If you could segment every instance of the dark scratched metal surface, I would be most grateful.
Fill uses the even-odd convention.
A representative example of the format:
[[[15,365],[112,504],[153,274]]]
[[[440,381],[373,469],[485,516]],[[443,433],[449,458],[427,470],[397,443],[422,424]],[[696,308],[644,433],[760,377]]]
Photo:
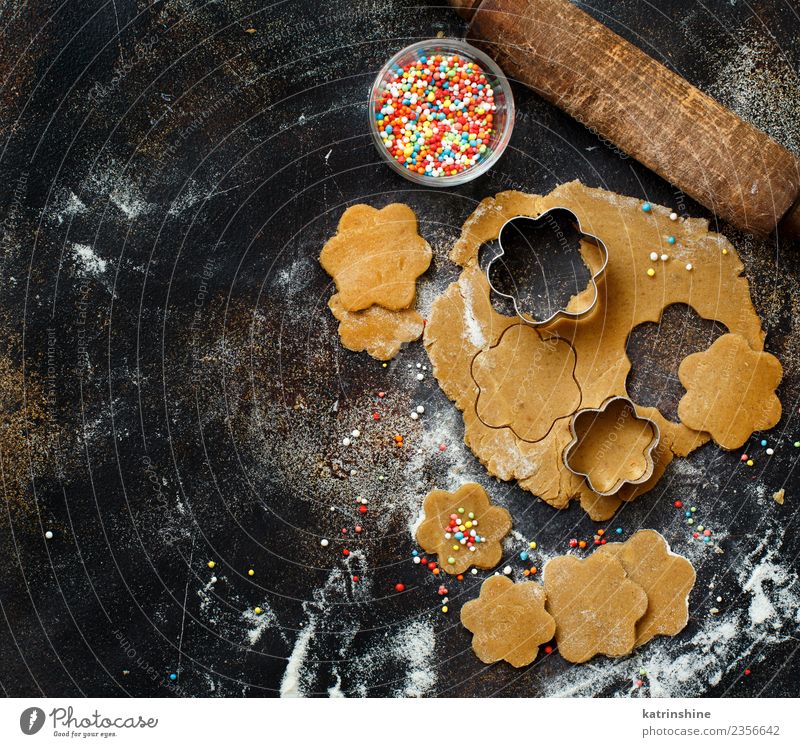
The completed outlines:
[[[414,207],[437,256],[420,292],[425,305],[457,275],[445,253],[476,201],[505,188],[542,193],[571,178],[704,215],[663,182],[521,87],[514,88],[519,114],[510,149],[490,174],[449,194],[416,189],[380,164],[366,129],[365,101],[371,78],[390,53],[417,38],[463,34],[463,23],[447,8],[398,0],[350,3],[87,0],[58,3],[0,1],[2,293],[0,302],[3,516],[0,526],[0,687],[6,695],[270,695],[278,693],[501,695],[584,694],[798,695],[797,539],[798,333],[800,254],[773,242],[759,243],[721,226],[740,251],[771,351],[784,361],[784,419],[769,437],[777,452],[770,460],[753,440],[754,468],[710,445],[673,465],[655,491],[626,507],[607,527],[656,527],[695,562],[699,577],[689,626],[675,643],[652,642],[638,659],[574,669],[554,654],[521,671],[480,665],[456,619],[461,603],[476,594],[480,575],[451,590],[452,615],[440,614],[434,580],[407,561],[413,546],[408,529],[425,490],[478,478],[511,510],[517,531],[552,555],[596,528],[577,506],[558,513],[514,487],[491,480],[461,445],[460,418],[430,377],[418,383],[406,365],[427,362],[420,345],[410,347],[389,368],[341,349],[326,305],[331,286],[315,260],[346,204],[406,201]],[[800,153],[798,9],[790,0],[656,2],[597,0],[586,9]],[[674,374],[682,356],[707,345],[713,330],[674,310],[662,329],[639,329],[631,342],[632,394],[671,411],[682,392]],[[679,498],[696,505],[725,554],[695,545],[671,502]],[[385,389],[384,431],[368,428],[378,389]],[[356,449],[342,450],[341,436],[357,426],[365,432]],[[394,428],[408,432],[407,449],[385,446]],[[365,536],[341,540],[340,529],[360,520]],[[640,665],[651,669],[655,684],[633,685]],[[428,412],[413,427],[406,414],[421,401]],[[367,515],[357,514],[355,495],[370,496]],[[787,502],[779,507],[770,496],[783,485]],[[360,552],[343,561],[343,541]],[[665,667],[679,659],[678,677]]]

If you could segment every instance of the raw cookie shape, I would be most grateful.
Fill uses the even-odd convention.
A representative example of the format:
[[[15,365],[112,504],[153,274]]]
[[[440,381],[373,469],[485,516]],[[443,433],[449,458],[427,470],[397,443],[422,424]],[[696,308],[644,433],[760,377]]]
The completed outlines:
[[[555,621],[545,609],[545,592],[542,586],[533,582],[515,583],[507,577],[495,574],[482,583],[479,597],[464,604],[461,611],[461,623],[473,634],[472,648],[480,660],[488,664],[503,660],[515,667],[523,667],[534,661],[538,653],[539,645],[552,639],[556,629]]]
[[[609,398],[600,408],[588,408],[580,410],[573,416],[570,425],[572,439],[563,452],[564,464],[574,473],[585,478],[590,488],[600,496],[615,495],[625,484],[636,485],[647,482],[653,474],[655,466],[653,452],[660,440],[660,429],[654,421],[638,415],[632,402],[624,397]]]
[[[394,203],[379,210],[360,203],[347,209],[340,220],[337,232],[323,247],[320,257],[321,266],[333,277],[339,294],[339,302],[346,311],[358,311],[377,305],[389,310],[401,310],[409,308],[415,303],[416,279],[428,269],[432,255],[431,246],[418,234],[416,216],[408,205]]]
[[[771,428],[777,424],[781,416],[781,405],[775,391],[782,378],[782,367],[778,359],[769,353],[753,350],[745,339],[737,334],[726,334],[718,338],[707,350],[687,356],[682,362],[678,372],[680,381],[687,392],[678,404],[678,414],[682,422],[691,428],[708,432],[717,444],[728,450],[741,447],[754,432]]]
[[[440,568],[453,575],[461,574],[471,566],[489,570],[502,560],[502,540],[511,529],[512,523],[509,512],[500,506],[492,505],[484,488],[476,483],[465,483],[455,492],[433,490],[426,497],[423,505],[424,519],[417,530],[416,540],[426,553],[437,555]],[[474,543],[475,550],[471,550],[456,537],[457,532],[466,535],[473,531],[486,540]],[[459,524],[454,531],[450,529],[451,515],[459,516]]]
[[[424,328],[424,320],[413,308],[399,311],[390,311],[379,306],[373,306],[360,312],[350,312],[343,308],[338,294],[334,294],[329,301],[328,305],[335,318],[340,322],[338,330],[341,341],[345,348],[357,352],[366,351],[374,358],[384,361],[392,359],[399,351],[403,344],[415,341],[422,335]]]
[[[638,531],[624,542],[606,544],[597,549],[595,554],[613,556],[621,563],[630,579],[641,586],[647,594],[648,601],[647,610],[636,626],[636,647],[643,645],[658,635],[675,636],[687,625],[689,617],[688,599],[696,579],[695,570],[689,560],[672,552],[663,536],[656,531],[647,529]]]
[[[477,354],[472,362],[472,374],[479,391],[475,406],[478,417],[490,428],[509,427],[518,438],[535,443],[545,437],[558,419],[572,414],[580,406],[581,394],[574,377],[575,353],[567,341],[556,338],[544,338],[539,331],[525,324],[516,324],[505,330],[495,346]]]
[[[643,588],[629,579],[622,564],[609,554],[603,555],[596,553],[583,560],[571,555],[559,556],[547,562],[543,572],[548,611],[556,621],[556,641],[560,655],[572,663],[583,663],[597,654],[612,656],[622,656],[631,652],[636,642],[636,624],[647,611],[648,599]]]
[[[504,330],[520,321],[517,316],[500,315],[491,305],[491,288],[477,260],[482,244],[496,239],[505,221],[518,215],[536,216],[549,208],[565,206],[577,215],[586,231],[603,238],[610,258],[600,286],[601,298],[594,311],[579,321],[562,318],[538,331],[567,340],[576,353],[575,377],[581,391],[581,407],[597,408],[611,396],[627,396],[626,381],[631,365],[625,351],[630,331],[645,322],[658,322],[665,307],[685,302],[703,318],[717,320],[731,332],[743,336],[753,350],[763,350],[764,333],[750,297],[749,285],[736,250],[724,236],[709,231],[708,220],[690,218],[672,222],[669,208],[653,204],[649,212],[641,210],[642,201],[570,181],[544,197],[509,191],[482,200],[466,221],[449,257],[463,268],[461,275],[434,302],[422,337],[438,384],[463,414],[465,429],[464,441],[492,476],[514,481],[555,508],[564,508],[576,497],[593,520],[608,520],[623,502],[631,500],[653,488],[673,458],[685,456],[711,439],[708,433],[667,419],[657,409],[637,405],[637,412],[655,421],[662,432],[653,477],[640,485],[624,485],[615,496],[600,496],[563,464],[562,451],[570,440],[569,417],[555,422],[547,437],[534,443],[521,440],[509,427],[490,428],[476,415],[475,404],[479,391],[471,372],[474,356],[496,345]],[[580,252],[590,270],[602,262],[595,245],[581,242]],[[657,264],[655,277],[648,276],[653,249],[668,252],[669,260]],[[581,292],[571,299],[569,308],[580,308],[584,301]],[[666,242],[669,235],[677,239],[673,245]]]
[[[562,317],[578,319],[588,314],[597,304],[599,297],[598,281],[605,271],[608,261],[608,252],[602,240],[583,231],[577,216],[569,208],[555,207],[542,212],[538,217],[518,216],[511,218],[501,227],[498,238],[499,250],[486,265],[485,272],[491,288],[496,294],[511,301],[518,317],[528,324],[535,326],[544,326]],[[583,236],[584,241],[591,241],[597,246],[603,257],[603,261],[591,270],[591,276],[586,290],[580,294],[581,300],[577,307],[574,301],[567,308],[560,308],[544,319],[535,319],[523,311],[516,295],[504,293],[492,283],[492,267],[494,263],[504,257],[506,252],[503,246],[504,235],[508,236],[508,232],[514,230],[522,223],[527,223],[532,231],[540,230],[545,226],[555,225],[554,231],[563,242],[564,236],[557,224],[558,218],[566,218],[577,226],[577,232]],[[534,248],[531,254],[535,254]]]

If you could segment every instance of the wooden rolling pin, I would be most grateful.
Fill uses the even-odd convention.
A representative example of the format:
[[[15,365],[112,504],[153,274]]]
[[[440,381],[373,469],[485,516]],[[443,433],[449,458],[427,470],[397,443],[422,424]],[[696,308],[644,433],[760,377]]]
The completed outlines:
[[[522,82],[721,217],[740,228],[765,237],[778,227],[781,236],[790,239],[800,238],[800,162],[788,150],[566,0],[448,0],[462,16],[471,21],[466,38],[494,57],[509,77]]]

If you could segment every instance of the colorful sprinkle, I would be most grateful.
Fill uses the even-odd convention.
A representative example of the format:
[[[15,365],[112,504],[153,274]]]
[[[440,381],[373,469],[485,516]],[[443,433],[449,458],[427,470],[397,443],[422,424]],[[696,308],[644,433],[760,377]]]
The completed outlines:
[[[428,57],[424,56],[402,67],[396,66],[375,104],[374,118],[383,144],[392,158],[408,170],[429,177],[453,176],[475,166],[491,152],[490,142],[494,134],[495,92],[479,65],[456,55],[438,55]]]

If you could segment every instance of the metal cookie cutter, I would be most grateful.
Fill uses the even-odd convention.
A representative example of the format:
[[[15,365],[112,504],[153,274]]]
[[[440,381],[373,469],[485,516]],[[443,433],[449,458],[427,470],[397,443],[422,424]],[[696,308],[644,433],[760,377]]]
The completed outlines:
[[[591,490],[601,496],[615,495],[624,485],[639,485],[650,479],[655,467],[652,453],[660,441],[660,428],[655,421],[637,414],[635,406],[628,397],[616,396],[606,400],[600,408],[588,408],[577,411],[572,417],[570,424],[572,439],[562,452],[563,463],[570,472],[585,479]],[[621,435],[624,429],[638,428],[647,423],[651,431],[651,438],[641,452],[625,451],[619,454],[619,449],[630,449]],[[645,462],[644,472],[640,472],[637,468],[639,453]],[[611,470],[603,470],[603,464],[613,465]],[[595,428],[598,434],[591,435]]]
[[[486,276],[492,290],[498,295],[512,301],[517,316],[525,323],[535,327],[543,326],[563,317],[577,320],[589,314],[597,304],[599,296],[597,281],[605,272],[608,262],[608,251],[604,242],[594,235],[584,232],[577,216],[570,209],[563,207],[553,207],[544,212],[537,219],[526,216],[517,216],[506,221],[499,232],[498,241],[500,251],[488,263],[486,267]],[[521,222],[529,222],[536,226],[547,225],[553,228],[557,239],[566,244],[566,238],[558,225],[555,216],[560,212],[566,213],[569,220],[576,226],[581,238],[588,238],[601,249],[603,256],[602,265],[591,275],[590,282],[594,293],[591,301],[586,307],[576,311],[570,311],[564,308],[559,308],[546,319],[540,320],[534,318],[520,310],[516,296],[505,293],[497,288],[492,282],[491,271],[494,262],[504,256],[505,252],[503,248],[503,235],[512,224],[517,224]]]

